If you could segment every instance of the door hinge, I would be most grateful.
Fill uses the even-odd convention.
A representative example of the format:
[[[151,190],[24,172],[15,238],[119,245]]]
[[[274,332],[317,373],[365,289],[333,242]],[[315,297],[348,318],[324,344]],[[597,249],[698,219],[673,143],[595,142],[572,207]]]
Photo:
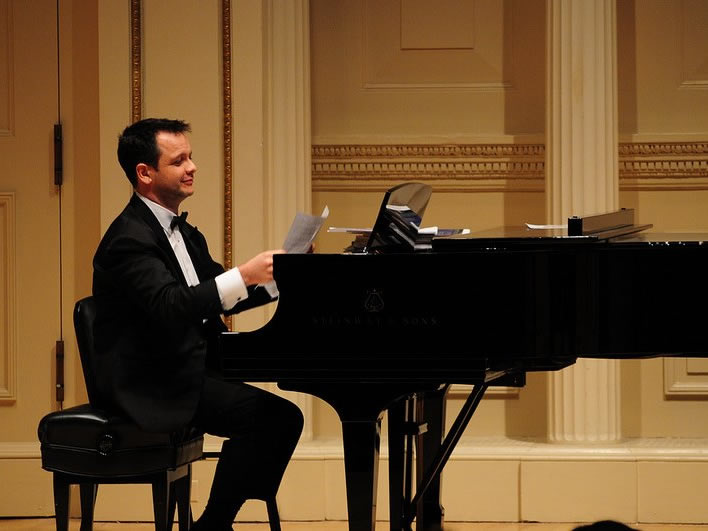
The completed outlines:
[[[64,400],[64,341],[59,339],[56,343],[55,355],[56,363],[56,401],[61,404]]]
[[[63,185],[63,146],[62,127],[61,123],[54,124],[54,183],[57,187]]]

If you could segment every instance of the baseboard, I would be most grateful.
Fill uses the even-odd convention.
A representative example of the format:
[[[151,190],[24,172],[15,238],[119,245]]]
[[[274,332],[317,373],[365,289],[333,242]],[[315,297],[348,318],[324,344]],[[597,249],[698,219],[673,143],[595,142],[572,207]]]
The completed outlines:
[[[54,514],[54,509],[51,474],[41,469],[39,442],[20,442],[14,443],[2,442],[0,446],[0,517],[50,516]]]
[[[443,503],[446,521],[501,521],[577,522],[611,518],[629,522],[658,523],[708,523],[708,439],[633,439],[611,444],[576,445],[547,443],[531,439],[521,440],[499,438],[468,438],[455,451],[443,474]],[[343,455],[340,439],[301,442],[289,466],[277,497],[282,520],[346,520]],[[0,443],[0,516],[45,516],[52,513],[51,474],[41,470],[38,445],[34,443]],[[147,485],[105,485],[100,487],[96,511],[96,520],[150,520],[152,516],[151,492]],[[192,506],[196,515],[200,514],[208,496],[215,460],[210,459],[194,463]],[[383,443],[380,466],[377,509],[377,519],[387,520],[387,450]],[[248,502],[238,517],[244,521],[267,521],[264,503]]]

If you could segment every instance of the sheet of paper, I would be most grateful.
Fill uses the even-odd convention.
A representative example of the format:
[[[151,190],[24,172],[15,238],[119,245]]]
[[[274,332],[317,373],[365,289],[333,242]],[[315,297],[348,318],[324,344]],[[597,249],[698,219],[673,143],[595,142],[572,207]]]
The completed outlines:
[[[527,228],[532,230],[555,229],[567,229],[567,224],[534,224],[526,223]]]
[[[327,232],[334,233],[341,233],[364,234],[370,234],[373,230],[370,228],[361,228],[339,227],[329,227]]]
[[[317,216],[301,213],[297,213],[283,244],[283,249],[289,253],[307,253],[324,222],[328,217],[329,211],[326,205],[321,215]]]
[[[307,253],[310,249],[313,242],[324,222],[328,218],[329,210],[327,206],[325,206],[320,216],[311,215],[298,212],[295,217],[291,225],[282,247],[288,254],[298,254]],[[262,285],[273,298],[279,294],[275,281]]]

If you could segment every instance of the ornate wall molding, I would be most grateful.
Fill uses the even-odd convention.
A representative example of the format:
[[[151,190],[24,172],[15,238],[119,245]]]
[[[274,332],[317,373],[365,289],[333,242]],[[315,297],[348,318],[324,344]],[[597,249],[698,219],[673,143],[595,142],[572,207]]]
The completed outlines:
[[[313,191],[354,189],[361,190],[383,190],[388,188],[391,182],[405,180],[428,182],[437,190],[452,191],[502,191],[507,190],[544,191],[544,146],[539,144],[461,144],[451,145],[419,144],[396,144],[392,145],[312,145],[312,171]]]
[[[312,175],[313,191],[379,191],[387,189],[392,183],[406,180],[426,182],[439,191],[483,192],[496,191],[525,191],[542,192],[544,187],[545,147],[541,144],[363,144],[347,145],[321,144],[312,146]],[[687,190],[708,189],[708,142],[642,142],[638,143],[620,143],[619,149],[620,190]]]
[[[224,187],[224,266],[228,271],[232,266],[232,183],[233,179],[232,168],[232,90],[231,79],[232,75],[231,62],[231,0],[222,0],[222,19],[221,23],[222,33],[222,77],[223,135]]]
[[[131,0],[130,27],[131,41],[131,113],[132,123],[140,120],[142,116],[142,35],[141,12],[141,0]]]
[[[232,164],[233,142],[232,108],[231,27],[231,0],[222,0],[221,7],[222,73],[222,102],[224,185],[223,200],[223,249],[224,255],[223,264],[226,270],[233,268],[233,233],[232,229],[233,219],[232,207],[233,203],[233,168]],[[230,331],[233,329],[233,316],[226,316],[225,321]]]
[[[664,358],[664,391],[666,396],[672,398],[688,397],[697,398],[704,398],[708,396],[708,360],[699,358]]]
[[[15,37],[13,27],[13,16],[12,5],[9,0],[0,0],[0,137],[14,135],[14,60],[13,45]]]

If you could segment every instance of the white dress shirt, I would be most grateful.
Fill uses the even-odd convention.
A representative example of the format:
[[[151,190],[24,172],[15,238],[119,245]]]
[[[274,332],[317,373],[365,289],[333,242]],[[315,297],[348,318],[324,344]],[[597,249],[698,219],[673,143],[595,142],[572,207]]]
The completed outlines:
[[[137,196],[144,202],[153,213],[162,227],[171,245],[182,271],[189,286],[199,285],[199,279],[185,245],[183,237],[178,226],[170,227],[174,214],[169,210],[136,192]],[[222,307],[225,311],[231,308],[237,303],[248,298],[248,291],[238,268],[233,268],[217,276],[215,280]]]

